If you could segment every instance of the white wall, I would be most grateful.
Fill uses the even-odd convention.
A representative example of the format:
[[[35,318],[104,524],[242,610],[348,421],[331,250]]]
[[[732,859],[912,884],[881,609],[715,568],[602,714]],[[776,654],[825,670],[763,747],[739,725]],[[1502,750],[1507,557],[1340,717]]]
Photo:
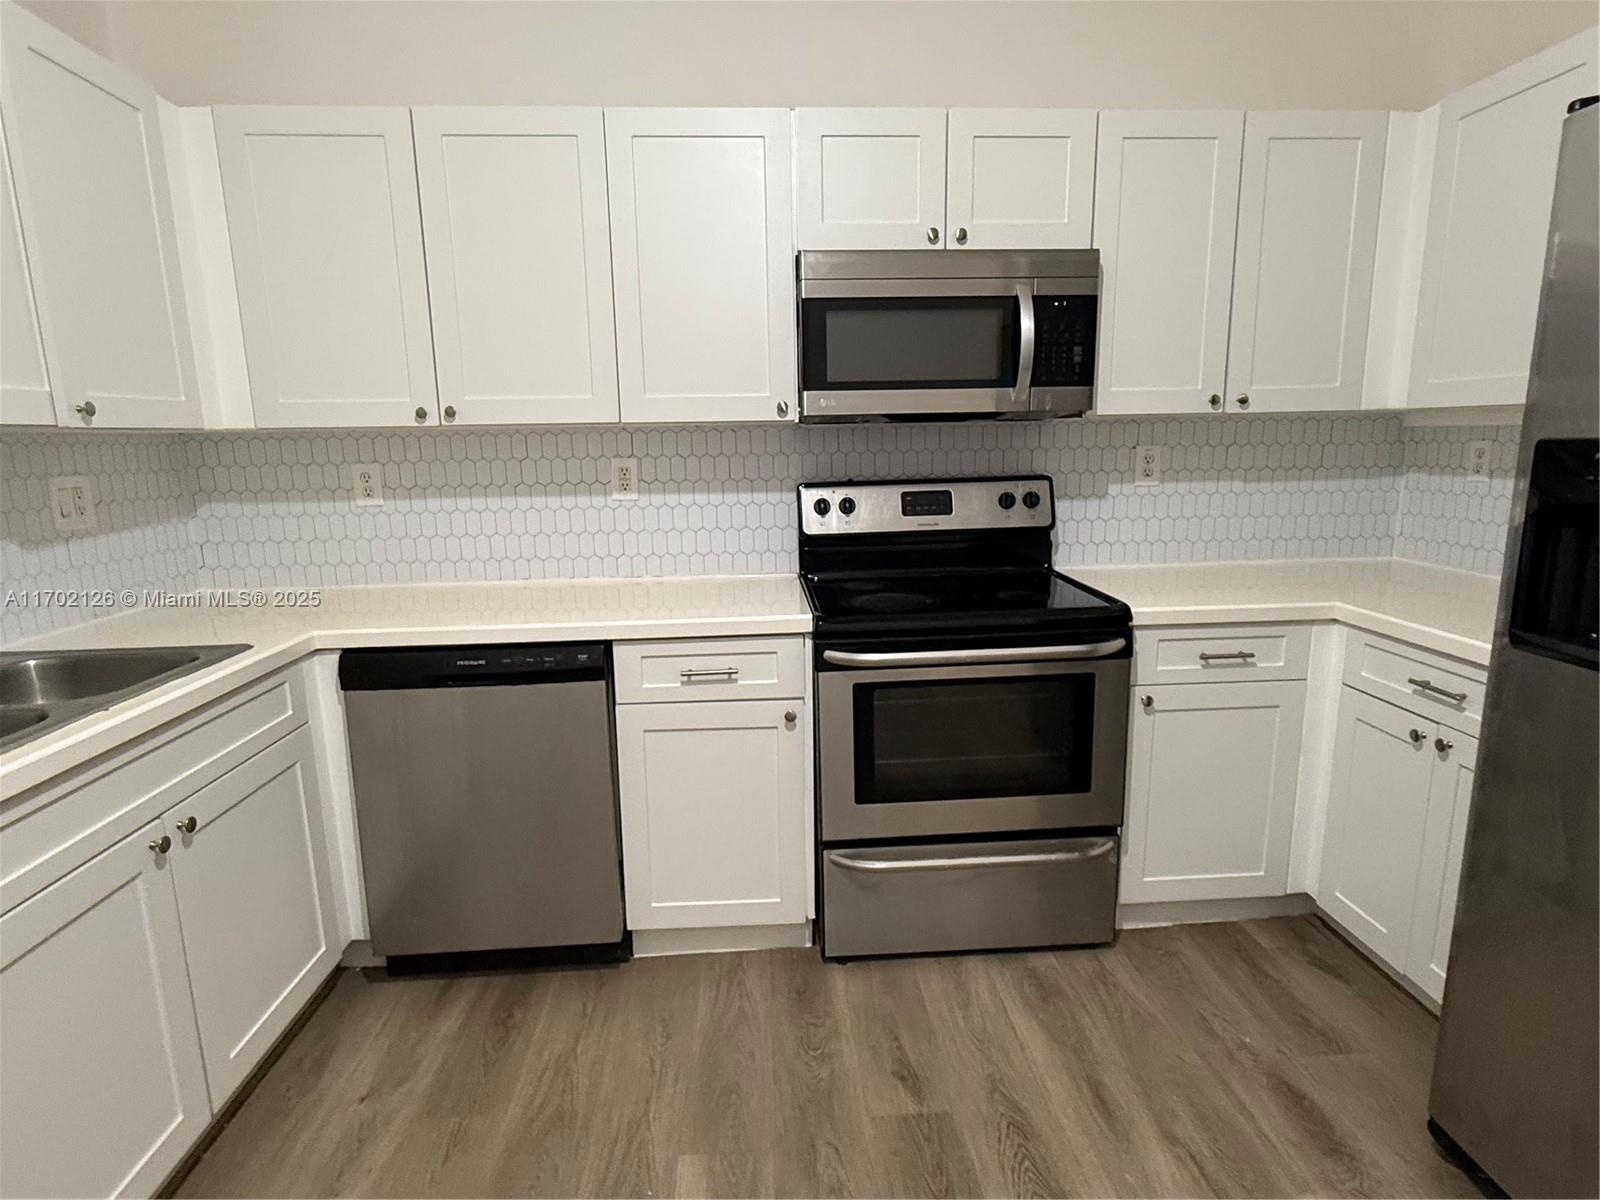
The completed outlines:
[[[904,104],[1131,107],[1416,108],[1594,23],[1597,7],[1587,0],[1040,0],[1036,2],[874,0],[870,2],[622,0],[360,0],[25,0],[38,11],[111,54],[179,103],[540,103],[682,105]]]

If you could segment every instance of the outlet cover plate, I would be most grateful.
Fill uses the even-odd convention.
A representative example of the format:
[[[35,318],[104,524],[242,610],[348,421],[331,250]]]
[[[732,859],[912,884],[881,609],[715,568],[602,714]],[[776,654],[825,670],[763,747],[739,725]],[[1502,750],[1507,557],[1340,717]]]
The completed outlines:
[[[1468,443],[1467,463],[1471,478],[1479,480],[1489,479],[1492,460],[1492,443],[1487,440],[1478,440]]]
[[[93,480],[86,476],[65,476],[49,478],[49,499],[53,526],[58,531],[64,533],[87,532],[97,529],[97,499]]]
[[[638,464],[635,458],[618,458],[611,461],[611,498],[615,500],[637,501],[639,494]]]
[[[384,503],[383,494],[383,476],[381,464],[358,464],[351,465],[351,485],[352,499],[357,506],[380,506]]]
[[[1160,482],[1163,464],[1163,448],[1159,446],[1136,446],[1134,450],[1134,481],[1136,485],[1154,485]]]

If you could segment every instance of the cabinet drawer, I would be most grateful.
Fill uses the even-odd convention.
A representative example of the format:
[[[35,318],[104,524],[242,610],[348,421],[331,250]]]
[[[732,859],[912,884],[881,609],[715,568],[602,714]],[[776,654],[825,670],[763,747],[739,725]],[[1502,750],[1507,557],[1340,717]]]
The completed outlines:
[[[1479,732],[1484,700],[1486,671],[1469,664],[1375,635],[1352,631],[1345,660],[1343,682],[1350,686],[1473,736]]]
[[[1135,631],[1134,683],[1141,685],[1248,680],[1293,680],[1307,677],[1311,637],[1308,625],[1284,626],[1243,625],[1229,626],[1178,627]]]
[[[302,669],[294,667],[247,686],[83,768],[8,801],[0,815],[0,912],[33,894],[307,721]]]
[[[732,638],[691,641],[619,642],[614,649],[616,699],[620,703],[741,699],[796,699],[804,697],[807,665],[802,637],[782,638]]]

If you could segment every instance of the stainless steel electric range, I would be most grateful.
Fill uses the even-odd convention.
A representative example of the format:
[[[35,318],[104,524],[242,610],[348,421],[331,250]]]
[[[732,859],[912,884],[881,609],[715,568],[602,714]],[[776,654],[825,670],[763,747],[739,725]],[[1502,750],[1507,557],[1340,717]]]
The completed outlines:
[[[809,484],[799,487],[801,575],[815,618],[819,860],[823,953],[828,958],[943,951],[1103,943],[1113,938],[1120,826],[1123,813],[1132,634],[1128,606],[1052,570],[1053,490],[1046,476],[974,480]]]

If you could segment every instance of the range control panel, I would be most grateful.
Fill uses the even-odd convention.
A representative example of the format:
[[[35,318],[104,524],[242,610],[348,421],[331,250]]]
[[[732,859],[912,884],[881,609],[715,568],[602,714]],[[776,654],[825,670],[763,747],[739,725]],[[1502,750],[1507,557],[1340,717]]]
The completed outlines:
[[[1054,524],[1053,488],[1049,477],[1017,477],[992,479],[803,484],[798,490],[802,532],[810,537],[862,533],[902,533],[923,530],[973,530],[1019,528],[1048,528]]]

